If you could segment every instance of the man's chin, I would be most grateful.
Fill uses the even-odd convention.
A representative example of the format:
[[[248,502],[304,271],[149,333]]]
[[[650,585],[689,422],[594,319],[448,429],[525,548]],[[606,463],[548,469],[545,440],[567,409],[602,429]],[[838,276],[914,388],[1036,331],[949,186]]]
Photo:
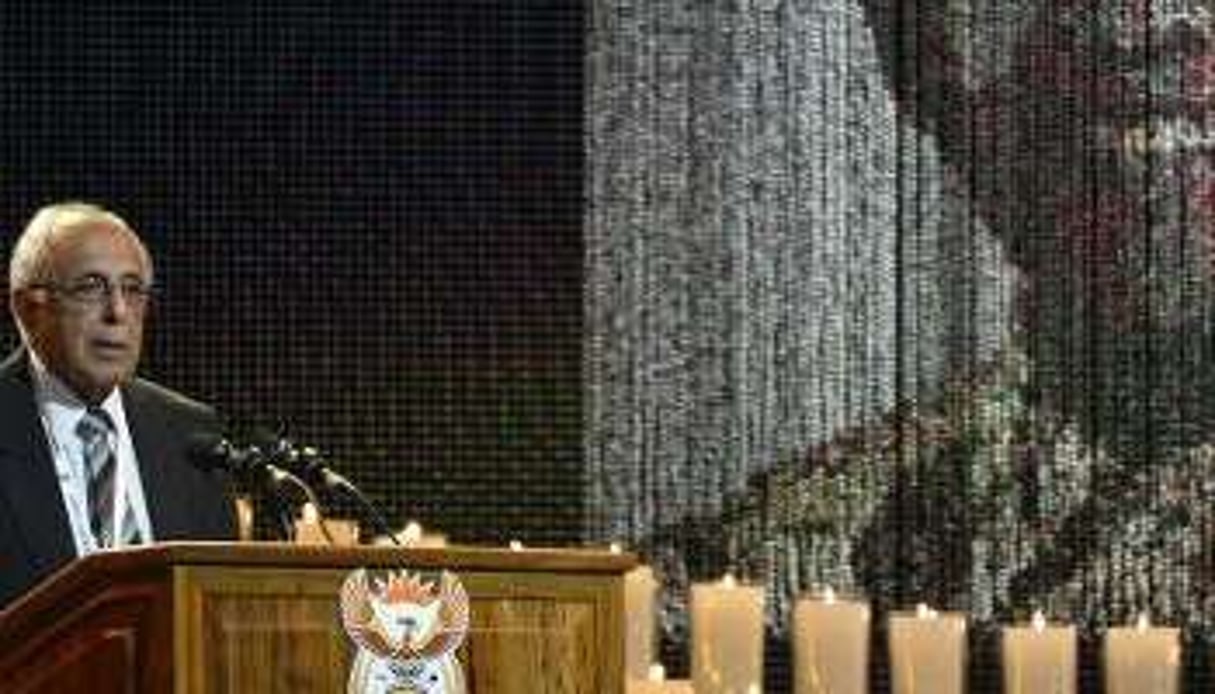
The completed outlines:
[[[128,368],[108,368],[101,370],[97,370],[87,374],[79,382],[78,388],[83,396],[95,401],[106,398],[113,390],[129,380],[132,370]]]

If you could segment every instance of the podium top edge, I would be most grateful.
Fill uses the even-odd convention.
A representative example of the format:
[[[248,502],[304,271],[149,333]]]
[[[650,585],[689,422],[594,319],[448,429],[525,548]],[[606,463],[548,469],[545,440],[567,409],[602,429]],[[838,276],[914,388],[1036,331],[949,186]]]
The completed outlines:
[[[483,569],[501,571],[618,574],[638,565],[638,557],[630,552],[615,552],[604,549],[574,548],[525,548],[517,550],[505,548],[457,545],[440,547],[356,546],[341,547],[270,542],[183,542],[175,541],[137,547],[115,552],[102,552],[79,559],[77,563],[122,561],[180,564],[315,567],[319,568],[402,567],[417,569],[448,569],[463,571]]]

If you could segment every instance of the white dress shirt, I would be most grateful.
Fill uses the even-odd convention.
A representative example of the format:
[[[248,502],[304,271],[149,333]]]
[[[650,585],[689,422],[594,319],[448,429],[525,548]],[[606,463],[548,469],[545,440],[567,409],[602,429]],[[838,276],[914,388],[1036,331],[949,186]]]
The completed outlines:
[[[89,477],[86,470],[82,440],[76,433],[77,426],[87,409],[86,404],[48,370],[35,354],[30,352],[35,396],[42,423],[51,447],[51,451],[78,557],[101,550],[90,526],[87,490]],[[116,457],[115,497],[110,527],[119,528],[128,508],[132,509],[142,543],[153,542],[153,537],[140,475],[120,392],[116,388],[99,404],[114,423],[114,450]],[[122,538],[116,538],[116,548],[121,547]]]

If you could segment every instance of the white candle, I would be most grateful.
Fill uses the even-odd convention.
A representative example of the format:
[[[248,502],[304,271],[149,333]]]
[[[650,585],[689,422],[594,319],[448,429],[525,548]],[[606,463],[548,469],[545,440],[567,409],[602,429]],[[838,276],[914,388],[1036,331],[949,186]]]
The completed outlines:
[[[426,529],[416,520],[411,520],[399,531],[392,537],[385,536],[378,538],[376,544],[385,545],[395,544],[412,548],[440,548],[448,546],[446,534],[432,532]]]
[[[762,691],[764,594],[762,587],[738,585],[728,573],[721,582],[693,584],[691,590],[692,636],[692,681],[697,694],[754,694]]]
[[[966,635],[966,617],[958,613],[940,613],[920,604],[915,614],[895,613],[889,619],[889,644],[891,663],[892,689],[895,694],[921,694],[925,692],[936,694],[961,694],[965,691]]]
[[[255,512],[252,498],[247,495],[242,495],[235,498],[234,503],[236,514],[238,534],[239,541],[252,541],[254,538],[254,532]]]
[[[420,541],[424,533],[422,525],[416,521],[409,521],[405,526],[398,534],[398,540],[403,544],[410,547]]]
[[[818,597],[802,597],[796,603],[793,619],[793,650],[796,694],[865,694],[868,690],[869,649],[871,618],[869,605],[864,602],[838,599],[831,587]]]
[[[1151,627],[1146,614],[1141,614],[1134,626],[1112,628],[1107,631],[1105,638],[1105,691],[1109,694],[1174,694],[1179,691],[1179,676],[1181,656],[1180,633],[1178,628]]]
[[[658,583],[650,566],[641,565],[628,572],[624,577],[626,640],[625,646],[626,662],[626,674],[631,677],[646,678],[654,660],[655,628],[655,605]]]
[[[1049,626],[1041,611],[1035,613],[1032,623],[1028,626],[1004,628],[1002,634],[1002,650],[1004,689],[1005,694],[1075,694],[1077,686],[1077,646],[1075,626]]]
[[[627,694],[695,694],[690,680],[667,680],[665,676],[665,670],[661,664],[654,663],[650,666],[645,678],[628,677],[626,689]]]
[[[302,506],[300,518],[294,522],[294,541],[298,544],[348,546],[358,545],[358,524],[354,521],[322,518],[316,506],[310,503],[306,503]]]

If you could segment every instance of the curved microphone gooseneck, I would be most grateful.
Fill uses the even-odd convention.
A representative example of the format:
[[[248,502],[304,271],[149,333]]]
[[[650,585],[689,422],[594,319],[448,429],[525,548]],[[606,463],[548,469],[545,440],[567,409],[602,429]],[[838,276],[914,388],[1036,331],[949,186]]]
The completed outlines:
[[[277,519],[281,535],[288,539],[293,536],[294,518],[283,490],[284,486],[288,484],[302,493],[307,501],[320,510],[319,502],[315,491],[294,473],[276,464],[272,457],[257,446],[237,447],[223,437],[214,433],[203,432],[192,435],[187,447],[187,458],[203,471],[221,470],[230,474],[248,488],[266,490],[273,514]],[[326,538],[332,542],[326,527],[321,523],[322,531]]]
[[[347,478],[326,465],[324,458],[316,448],[309,446],[297,447],[285,438],[280,438],[275,447],[282,452],[274,462],[291,470],[300,478],[314,486],[342,492],[357,502],[371,521],[378,532],[388,537],[396,546],[401,544],[380,509],[355,485]]]

